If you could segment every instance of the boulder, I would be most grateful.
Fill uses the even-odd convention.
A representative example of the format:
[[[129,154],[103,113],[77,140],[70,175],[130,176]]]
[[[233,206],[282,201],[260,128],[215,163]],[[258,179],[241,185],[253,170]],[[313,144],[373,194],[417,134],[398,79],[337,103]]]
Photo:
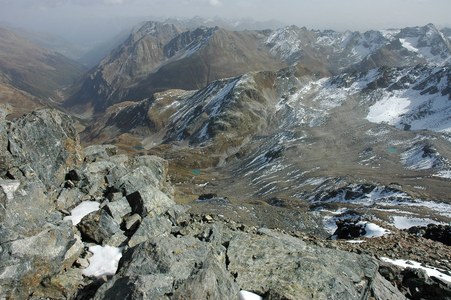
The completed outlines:
[[[13,160],[11,167],[16,166],[23,170],[26,166],[31,167],[38,177],[47,187],[58,186],[62,183],[68,170],[77,166],[81,163],[82,154],[79,142],[79,138],[74,126],[74,122],[70,117],[52,109],[45,109],[36,111],[17,119],[11,123],[8,133],[8,148]]]
[[[125,197],[122,197],[116,201],[108,202],[104,208],[109,214],[116,222],[116,223],[121,224],[123,220],[123,217],[132,212],[132,208],[130,207],[129,203]]]
[[[109,281],[104,284],[97,292],[94,299],[169,299],[169,294],[171,299],[236,299],[239,291],[231,275],[226,270],[224,265],[217,260],[214,252],[208,244],[204,243],[193,237],[186,237],[176,238],[171,236],[150,239],[125,252],[121,260],[118,273]]]
[[[164,216],[157,216],[155,217],[145,217],[142,221],[139,227],[130,239],[128,243],[129,247],[133,247],[143,242],[152,238],[168,236],[171,232],[171,228],[172,224],[170,220],[169,220]]]
[[[401,272],[402,280],[402,285],[406,292],[406,296],[410,299],[423,299],[427,300],[440,299],[451,299],[451,284],[442,281],[434,277],[429,277],[424,270],[418,269],[413,269],[407,268]]]
[[[149,214],[155,216],[167,212],[171,207],[175,205],[175,202],[164,193],[158,189],[150,185],[148,186],[143,186],[138,190],[130,194],[127,194],[126,198],[131,206],[133,213],[137,213],[143,217]]]
[[[115,174],[118,179],[117,185],[116,186],[122,190],[124,194],[128,195],[146,187],[151,187],[155,188],[159,187],[160,179],[159,181],[158,174],[154,173],[153,169],[146,166],[138,166],[138,167],[130,171],[126,174],[124,176],[120,177]]]
[[[93,212],[84,217],[81,221],[77,226],[81,234],[84,241],[96,242],[98,244],[102,244],[103,241],[111,237],[115,234],[120,231],[120,226],[105,210],[101,209],[101,210]]]
[[[364,223],[359,223],[358,220],[352,219],[345,219],[343,220],[337,220],[336,222],[337,228],[333,234],[338,239],[350,239],[360,237],[365,235],[366,233],[365,227]]]
[[[440,242],[446,245],[451,246],[451,225],[428,224],[428,226],[413,226],[406,230],[410,233],[417,236],[421,236],[428,239]]]
[[[55,208],[54,203],[45,194],[46,188],[40,181],[22,182],[15,180],[0,180],[0,203],[2,204],[0,208],[0,219],[1,223],[0,230],[0,240],[5,241],[17,239],[23,237],[29,237],[41,231],[43,226],[47,223],[46,218]]]
[[[0,299],[27,299],[41,284],[44,279],[52,277],[63,271],[64,266],[71,265],[74,261],[72,256],[66,256],[67,251],[72,247],[75,242],[73,236],[72,229],[67,223],[63,223],[58,226],[48,224],[43,227],[40,232],[32,236],[20,238],[13,241],[6,241],[1,245],[0,254]]]
[[[376,300],[388,300],[386,299],[395,300],[403,300],[407,299],[401,292],[388,281],[381,275],[377,273],[372,283],[371,290],[371,296]]]
[[[99,160],[97,161],[88,163],[84,166],[82,170],[83,176],[82,182],[80,184],[82,188],[85,193],[94,196],[102,196],[107,186],[107,183],[105,177],[109,174],[111,170],[117,167],[115,163],[111,161],[107,160]]]
[[[174,190],[170,182],[168,173],[169,167],[168,161],[162,158],[155,156],[147,155],[143,155],[135,158],[132,164],[137,167],[144,166],[148,168],[152,171],[155,176],[157,180],[157,186],[161,191],[165,193],[171,198],[173,198]]]
[[[72,188],[68,189],[66,188],[62,188],[59,192],[56,202],[56,209],[63,210],[67,210],[75,206],[86,198],[86,194],[85,194],[78,189],[76,188]]]
[[[116,155],[117,151],[117,147],[113,145],[91,145],[85,148],[84,149],[84,158],[85,162],[94,162],[98,160],[99,159],[107,159],[111,156]]]
[[[237,233],[230,241],[227,252],[228,263],[228,269],[235,277],[237,283],[241,289],[253,291],[260,295],[270,294],[270,299],[365,299],[369,296],[372,280],[377,274],[378,264],[369,257],[336,250],[311,246],[296,238],[270,230],[261,230],[259,235],[254,235],[242,233]]]

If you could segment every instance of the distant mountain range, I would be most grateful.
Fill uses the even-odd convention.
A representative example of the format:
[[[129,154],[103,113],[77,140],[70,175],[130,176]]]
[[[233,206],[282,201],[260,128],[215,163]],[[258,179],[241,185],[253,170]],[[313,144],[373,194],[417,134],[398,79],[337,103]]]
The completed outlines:
[[[123,146],[158,153],[182,166],[197,165],[221,171],[223,182],[218,184],[225,193],[247,197],[281,197],[307,198],[357,182],[370,182],[387,186],[396,181],[408,193],[434,199],[449,199],[446,183],[450,169],[451,113],[450,66],[451,49],[449,39],[432,25],[385,31],[353,32],[313,31],[292,26],[277,30],[233,32],[217,28],[202,28],[192,31],[182,31],[177,27],[167,24],[147,23],[139,32],[142,36],[134,35],[96,68],[84,84],[102,89],[91,89],[97,98],[84,97],[101,112],[83,136],[90,141],[119,143]],[[166,28],[165,42],[158,48],[149,46],[145,49],[159,49],[151,55],[135,56],[143,40],[156,38],[162,32],[158,26]],[[185,69],[188,63],[200,62],[207,57],[211,69]],[[107,85],[102,75],[110,66],[115,66]],[[421,177],[426,187],[412,184],[412,179]],[[252,62],[239,67],[232,57]],[[226,58],[227,64],[219,65],[215,63],[220,58]],[[218,70],[228,70],[230,78],[216,79],[227,75]],[[259,49],[259,54],[251,56],[250,48]],[[160,58],[159,63],[152,59],[144,62],[143,58]],[[248,43],[237,43],[245,38]]]
[[[127,151],[144,151],[165,156],[182,169],[194,166],[219,170],[223,181],[221,187],[233,194],[264,197],[286,196],[307,198],[358,182],[371,182],[387,186],[396,181],[409,193],[435,199],[449,199],[445,184],[451,171],[449,143],[451,139],[450,70],[451,49],[449,29],[438,30],[434,25],[360,33],[310,30],[293,26],[277,29],[236,31],[218,27],[192,27],[200,22],[172,20],[173,22],[147,22],[140,25],[96,66],[82,76],[80,66],[52,51],[43,49],[4,30],[0,61],[4,95],[18,95],[39,106],[77,78],[77,83],[64,90],[64,94],[72,94],[63,105],[70,111],[88,117],[90,124],[82,135],[87,142],[107,142],[120,145]],[[420,190],[410,179],[422,177],[425,185]]]
[[[151,98],[153,93],[171,89],[182,89],[189,90],[202,88],[214,80],[235,76],[251,71],[276,70],[288,66],[297,64],[314,72],[337,75],[343,72],[364,71],[383,66],[394,67],[414,66],[418,64],[428,64],[439,65],[449,62],[451,55],[451,45],[445,29],[442,33],[431,24],[421,27],[412,27],[399,30],[369,31],[364,33],[354,32],[317,31],[291,26],[275,30],[262,30],[231,31],[217,27],[201,27],[190,29],[182,22],[169,23],[147,22],[131,34],[128,39],[114,50],[96,67],[91,70],[79,84],[71,98],[66,102],[66,106],[74,108],[79,112],[100,113],[110,106],[123,101],[137,101],[147,98]]]

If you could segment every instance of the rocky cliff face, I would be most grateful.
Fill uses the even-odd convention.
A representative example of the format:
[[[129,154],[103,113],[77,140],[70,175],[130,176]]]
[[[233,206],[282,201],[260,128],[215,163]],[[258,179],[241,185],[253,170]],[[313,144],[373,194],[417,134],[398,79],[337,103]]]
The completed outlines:
[[[0,119],[1,174],[0,185],[0,257],[0,296],[9,299],[214,299],[238,299],[239,290],[249,290],[268,299],[383,299],[388,295],[393,299],[404,299],[403,295],[379,274],[377,260],[368,256],[319,247],[292,235],[275,230],[245,226],[219,216],[199,215],[173,202],[173,189],[168,178],[166,161],[154,156],[140,156],[133,158],[117,153],[114,146],[91,146],[81,151],[70,118],[52,110],[42,110],[10,122],[5,121],[3,113]]]

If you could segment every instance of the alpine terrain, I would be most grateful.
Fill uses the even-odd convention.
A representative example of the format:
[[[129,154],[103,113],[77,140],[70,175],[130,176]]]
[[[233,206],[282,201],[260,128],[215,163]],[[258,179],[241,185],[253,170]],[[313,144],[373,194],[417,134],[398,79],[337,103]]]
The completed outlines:
[[[1,99],[41,100],[42,106],[53,100],[52,107],[13,116],[6,106],[0,108],[0,299],[428,299],[451,299],[451,30],[432,25],[364,32],[321,31],[291,26],[275,29],[239,29],[242,24],[226,26],[221,20],[188,20],[151,21],[140,24],[100,62],[83,75],[78,64],[41,47],[15,62],[11,42],[0,45]],[[25,51],[33,46],[6,32],[3,38],[15,39]],[[50,76],[32,77],[29,64],[41,67],[32,72],[49,72]],[[54,100],[56,91],[65,101]],[[71,76],[57,76],[56,69]]]

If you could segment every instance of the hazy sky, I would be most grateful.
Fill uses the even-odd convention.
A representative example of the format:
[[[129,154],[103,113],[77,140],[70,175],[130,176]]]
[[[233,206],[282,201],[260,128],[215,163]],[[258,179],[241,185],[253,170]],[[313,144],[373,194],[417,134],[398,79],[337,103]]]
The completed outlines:
[[[50,32],[65,36],[69,39],[75,40],[83,35],[85,39],[98,39],[143,20],[158,17],[186,17],[201,16],[206,17],[241,18],[248,17],[258,20],[267,20],[272,19],[313,29],[358,30],[395,28],[433,23],[439,27],[446,26],[451,26],[451,0],[295,0],[0,0],[0,22],[37,30]]]

